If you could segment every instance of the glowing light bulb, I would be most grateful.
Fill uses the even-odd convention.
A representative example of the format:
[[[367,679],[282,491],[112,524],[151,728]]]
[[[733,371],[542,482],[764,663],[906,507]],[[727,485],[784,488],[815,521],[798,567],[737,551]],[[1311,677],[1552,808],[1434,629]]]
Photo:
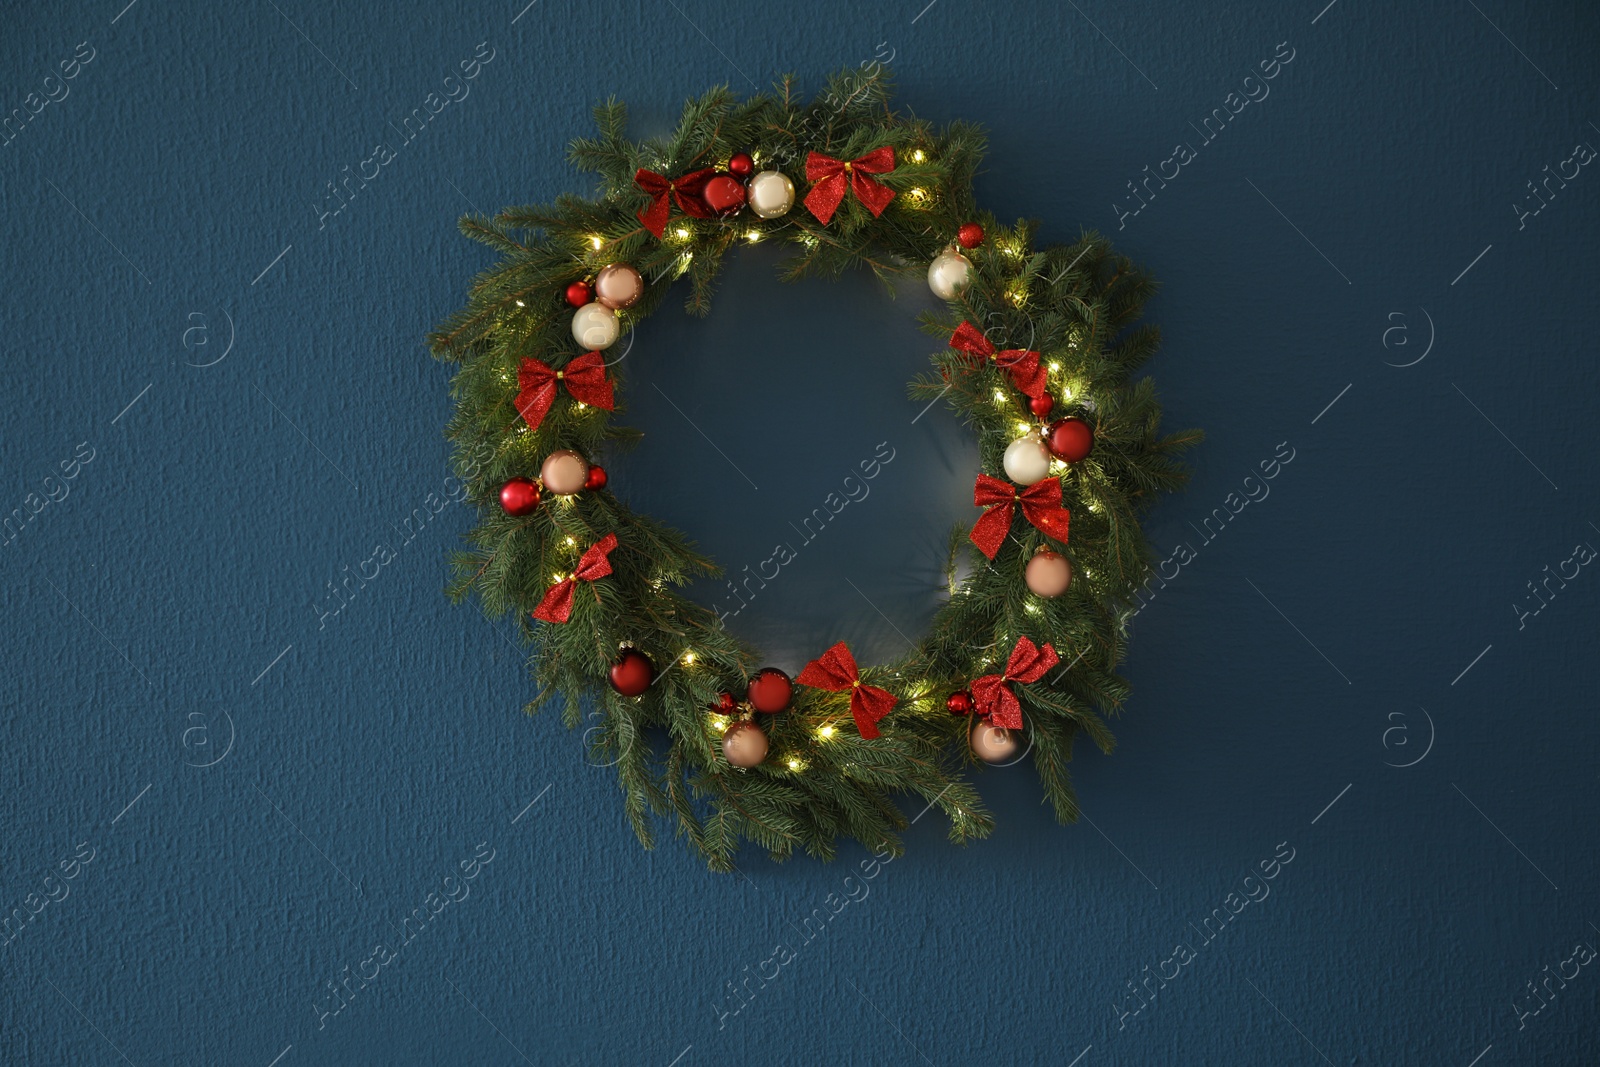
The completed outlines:
[[[758,243],[762,238],[761,231],[752,229],[748,232],[747,237],[750,243]]]
[[[690,235],[690,231],[684,227],[680,227],[675,230],[675,236],[681,239],[687,239]]]
[[[602,237],[598,235],[592,235],[590,238],[590,242],[593,249],[599,251],[603,246],[604,242]]]
[[[825,740],[834,736],[836,729],[832,724],[825,725],[818,729],[817,733],[820,738]]]
[[[998,404],[1004,404],[1006,401],[1006,396],[1004,392],[998,389],[993,392],[994,401]]]
[[[1031,432],[1031,427],[1026,422],[1020,422],[1017,424],[1018,428],[1018,432],[1025,435]]]
[[[798,772],[804,769],[806,765],[803,761],[797,758],[790,758],[787,762],[788,768],[792,771]]]
[[[517,307],[526,307],[525,303],[522,300],[518,299],[514,301]]]
[[[565,544],[570,547],[576,546],[576,542],[574,538],[568,535],[565,539]]]
[[[693,665],[696,660],[696,653],[692,650],[687,650],[682,657],[682,662],[687,666]]]
[[[921,163],[925,161],[926,155],[924,151],[919,148],[912,153],[912,160],[916,163]]]
[[[1048,364],[1049,371],[1053,373],[1058,373],[1061,369],[1061,365],[1058,361],[1053,361]]]

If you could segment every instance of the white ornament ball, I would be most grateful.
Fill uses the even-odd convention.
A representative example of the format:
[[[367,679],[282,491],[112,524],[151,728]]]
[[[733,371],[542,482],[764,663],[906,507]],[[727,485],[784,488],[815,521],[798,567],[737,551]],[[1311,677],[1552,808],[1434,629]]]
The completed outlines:
[[[1016,754],[1020,746],[1020,733],[993,724],[987,720],[980,718],[974,722],[970,735],[970,744],[975,754],[984,761],[991,764],[1000,764],[1010,761]]]
[[[1011,443],[1004,453],[1003,468],[1008,478],[1020,485],[1030,486],[1049,477],[1051,458],[1039,435],[1035,432]]]
[[[949,301],[959,298],[970,287],[973,276],[973,266],[965,256],[951,248],[947,248],[931,261],[928,272],[928,283],[933,293],[941,299]]]
[[[572,334],[579,345],[586,350],[602,350],[611,346],[618,338],[620,326],[612,310],[597,302],[592,302],[578,309],[572,318]]]
[[[781,217],[791,211],[795,198],[795,189],[792,180],[780,171],[770,170],[761,172],[752,177],[747,187],[747,202],[753,212],[760,218],[769,219]]]

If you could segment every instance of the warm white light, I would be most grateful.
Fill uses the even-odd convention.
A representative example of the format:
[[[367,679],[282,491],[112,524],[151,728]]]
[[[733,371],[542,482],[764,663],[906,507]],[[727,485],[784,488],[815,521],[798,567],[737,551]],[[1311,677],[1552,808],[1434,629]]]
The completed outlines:
[[[602,237],[598,235],[591,235],[590,240],[593,249],[599,251],[603,246],[604,242]]]
[[[676,236],[681,239],[687,239],[690,235],[690,231],[686,228],[680,227],[675,230]]]
[[[687,650],[682,657],[682,661],[686,666],[695,664],[696,656],[693,650]]]
[[[1007,398],[1004,392],[1000,390],[995,390],[993,394],[996,403],[1004,404]]]
[[[565,543],[570,547],[576,546],[576,542],[574,538],[568,535],[565,539]]]
[[[747,237],[750,243],[758,243],[762,237],[761,231],[752,229],[748,232]]]
[[[1061,363],[1053,361],[1048,364],[1048,368],[1050,372],[1055,373],[1059,372],[1061,369]]]
[[[527,305],[521,300],[519,299],[515,301],[516,306],[520,307],[524,307]]]
[[[1017,424],[1018,428],[1018,432],[1026,435],[1031,431],[1031,427],[1026,422],[1020,422]]]
[[[912,160],[916,163],[921,163],[925,161],[926,155],[922,149],[916,149],[912,154]]]
[[[825,740],[831,738],[837,730],[832,724],[825,725],[818,729],[817,733],[819,737]]]
[[[787,765],[790,770],[798,772],[804,769],[806,765],[803,761],[797,758],[792,758],[788,760]]]

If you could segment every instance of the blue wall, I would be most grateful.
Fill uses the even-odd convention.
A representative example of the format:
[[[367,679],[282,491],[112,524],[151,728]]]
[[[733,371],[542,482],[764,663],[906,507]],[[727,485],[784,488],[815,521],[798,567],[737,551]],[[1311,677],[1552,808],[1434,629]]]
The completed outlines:
[[[0,50],[0,113],[56,96],[0,146],[7,418],[0,425],[0,512],[32,514],[0,554],[5,603],[3,905],[15,918],[0,953],[0,1060],[25,1064],[792,1063],[1592,1064],[1600,974],[1596,873],[1596,627],[1600,580],[1583,561],[1600,541],[1593,442],[1599,175],[1571,160],[1575,143],[1599,144],[1594,11],[1586,5],[1301,3],[733,4],[415,3],[336,12],[298,0],[222,5],[111,1],[65,8],[13,4]],[[1001,825],[991,841],[956,850],[930,815],[887,867],[744,858],[739,876],[713,877],[675,841],[647,854],[626,829],[610,771],[585,765],[581,734],[519,713],[530,692],[510,626],[444,602],[445,557],[472,518],[447,498],[447,372],[421,344],[487,258],[453,231],[455,216],[586,188],[562,157],[599,98],[630,100],[640,135],[665,126],[688,94],[796,71],[805,83],[892,50],[903,104],[932,119],[972,118],[993,134],[979,197],[1001,217],[1039,216],[1054,240],[1099,228],[1165,283],[1148,313],[1166,332],[1156,374],[1172,427],[1204,426],[1192,486],[1150,516],[1155,544],[1194,555],[1138,616],[1116,755],[1079,751],[1083,823],[1055,826],[1025,765],[982,778]],[[943,413],[915,424],[901,384],[928,352],[913,323],[922,293],[893,302],[863,279],[780,288],[754,253],[736,267],[709,322],[664,313],[639,334],[631,402],[650,446],[614,467],[620,493],[696,535],[727,564],[755,559],[879,440],[897,449],[878,490],[737,625],[790,667],[842,635],[885,657],[927,621],[942,532],[969,508],[971,445]],[[475,55],[477,76],[339,212],[324,190]],[[327,589],[419,509],[428,521],[337,615]],[[1194,128],[1283,43],[1294,58],[1209,144]],[[1202,523],[1279,451],[1294,457],[1219,533]],[[1183,141],[1195,155],[1136,215],[1126,183],[1157,169]],[[440,910],[394,959],[371,956],[430,895]],[[662,394],[707,427],[759,489],[736,477]],[[1540,211],[1527,186],[1548,167],[1573,174]],[[328,984],[363,971],[378,978],[337,1000]]]

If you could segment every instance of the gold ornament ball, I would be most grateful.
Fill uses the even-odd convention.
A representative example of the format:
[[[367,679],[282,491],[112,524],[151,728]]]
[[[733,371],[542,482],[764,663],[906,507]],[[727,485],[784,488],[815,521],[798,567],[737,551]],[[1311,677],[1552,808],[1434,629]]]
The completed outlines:
[[[1005,763],[1015,756],[1020,746],[1020,732],[997,726],[984,719],[977,719],[971,729],[970,744],[975,754],[982,760],[991,764]]]
[[[581,491],[585,486],[590,467],[587,461],[580,453],[570,450],[559,450],[546,457],[541,466],[540,477],[546,490],[557,495],[569,495]]]
[[[747,203],[757,216],[764,219],[778,218],[788,213],[794,204],[795,188],[788,176],[779,171],[771,170],[758,173],[750,181],[747,188]]]
[[[602,268],[594,280],[595,301],[612,310],[628,308],[634,305],[642,295],[644,286],[642,276],[631,264],[613,263]]]
[[[1049,477],[1051,456],[1036,431],[1029,434],[1011,443],[1003,455],[1003,468],[1008,478],[1020,485],[1030,486]]]
[[[941,299],[948,301],[960,298],[970,286],[973,279],[973,265],[964,255],[952,248],[947,248],[931,261],[928,272],[928,283],[933,293]]]
[[[754,767],[763,761],[768,751],[768,741],[766,735],[753,722],[741,721],[731,725],[722,736],[723,753],[731,766],[742,768]]]
[[[586,350],[602,350],[608,348],[616,341],[620,331],[620,327],[612,310],[599,302],[592,302],[577,310],[572,319],[572,333],[578,344]]]
[[[1053,598],[1064,594],[1069,588],[1072,576],[1071,564],[1064,556],[1051,550],[1046,549],[1035,554],[1026,565],[1024,575],[1025,584],[1030,591],[1040,597]]]

